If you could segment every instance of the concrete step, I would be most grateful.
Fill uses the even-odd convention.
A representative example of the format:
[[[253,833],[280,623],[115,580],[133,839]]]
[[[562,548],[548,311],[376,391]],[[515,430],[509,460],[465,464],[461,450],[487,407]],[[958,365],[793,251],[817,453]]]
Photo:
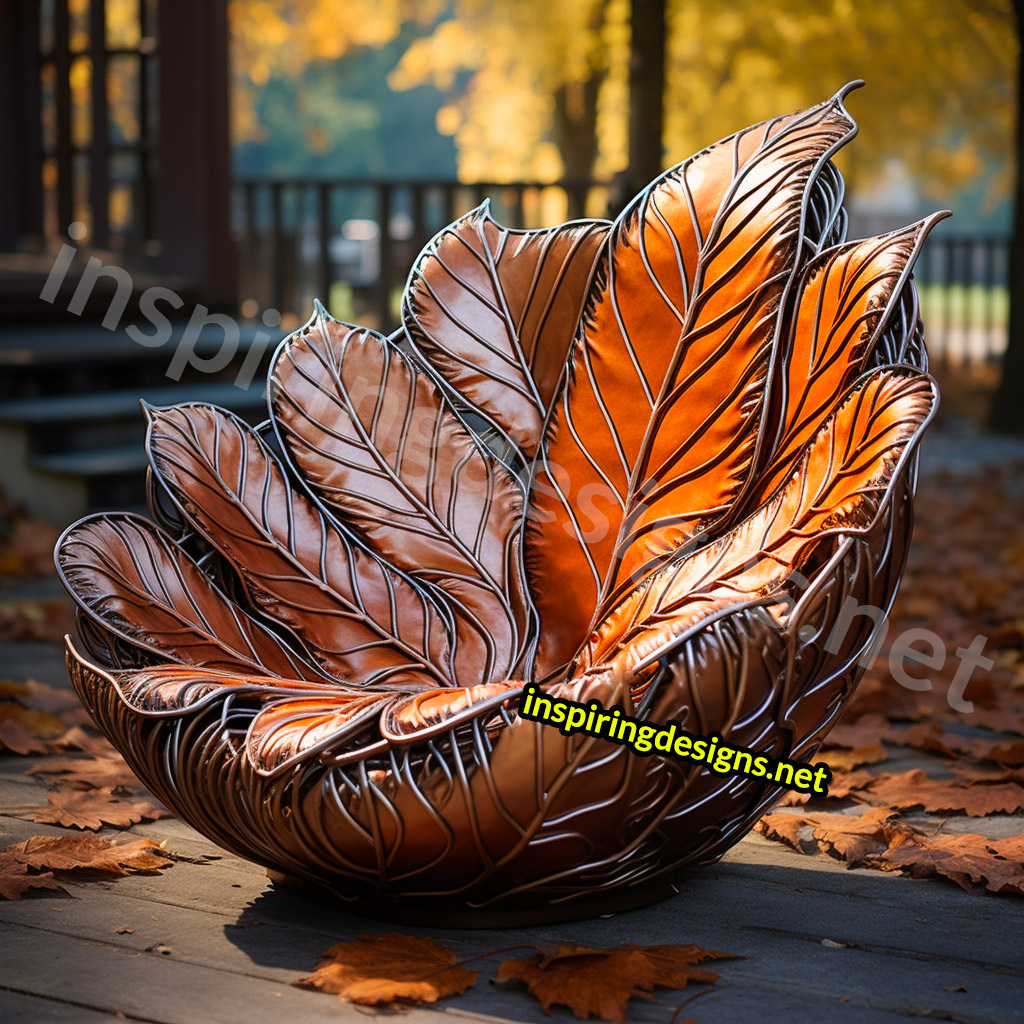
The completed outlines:
[[[0,479],[6,494],[33,513],[64,523],[92,511],[145,505],[145,420],[140,407],[140,398],[157,407],[192,401],[213,404],[231,410],[254,425],[267,418],[262,379],[245,391],[226,381],[188,382],[170,386],[22,399],[0,403]]]
[[[194,401],[218,405],[256,421],[266,417],[262,376],[255,385],[242,389],[227,381],[192,382],[168,386],[29,398],[0,402],[0,431],[22,431],[27,435],[26,445],[30,458],[40,455],[118,446],[143,438],[144,422],[140,407],[140,399],[156,407]]]

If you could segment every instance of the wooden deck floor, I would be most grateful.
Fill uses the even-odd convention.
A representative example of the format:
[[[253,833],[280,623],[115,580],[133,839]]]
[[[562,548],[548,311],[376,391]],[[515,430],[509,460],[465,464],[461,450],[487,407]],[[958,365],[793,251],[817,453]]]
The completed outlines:
[[[694,872],[678,897],[654,907],[599,920],[512,931],[440,931],[432,933],[465,958],[540,938],[604,946],[620,943],[694,943],[745,957],[717,965],[722,977],[716,986],[684,1011],[700,1024],[894,1022],[921,1017],[958,1022],[1024,1022],[1024,900],[867,870],[849,870],[826,856],[807,857],[752,834],[714,866]],[[262,869],[222,852],[179,821],[169,820],[135,827],[130,834],[168,840],[170,849],[195,861],[177,863],[162,874],[67,886],[71,898],[49,893],[0,904],[0,1022],[83,1024],[116,1019],[179,1024],[285,1024],[356,1019],[361,1012],[328,996],[295,988],[289,983],[313,969],[318,954],[339,940],[395,929],[321,906],[270,886]],[[509,1021],[572,1020],[569,1012],[557,1007],[548,1019],[527,993],[488,984],[503,954],[478,962],[482,980],[466,996],[408,1012],[409,1024],[452,1018]],[[45,803],[46,787],[25,775],[25,758],[0,757],[0,846],[38,834],[60,834],[61,829],[18,819],[1,809]],[[629,1021],[669,1024],[674,1006],[689,994],[661,993],[657,1002],[632,1001]],[[1024,832],[1024,818],[955,819],[947,826],[999,836]],[[38,649],[35,674],[56,683],[59,661]],[[885,766],[900,771],[916,762],[906,760]]]

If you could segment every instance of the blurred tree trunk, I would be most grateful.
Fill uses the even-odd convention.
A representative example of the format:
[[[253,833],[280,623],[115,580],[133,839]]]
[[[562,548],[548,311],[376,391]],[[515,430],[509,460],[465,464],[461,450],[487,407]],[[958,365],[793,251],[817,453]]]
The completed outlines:
[[[656,178],[662,170],[665,78],[666,0],[633,0],[631,12],[631,46],[629,76],[630,107],[628,145],[630,174],[641,186]]]
[[[1017,161],[1014,188],[1014,216],[1009,265],[1009,285],[1010,305],[1007,349],[1004,355],[1001,383],[996,395],[992,411],[991,426],[1001,432],[1024,434],[1024,0],[1012,0],[1017,22],[1017,33],[1022,52],[1018,59],[1017,82],[1017,103],[1015,150]]]
[[[630,21],[631,31],[629,78],[628,164],[624,170],[616,175],[609,188],[608,215],[614,218],[638,192],[659,175],[662,169],[665,84],[666,14],[666,0],[632,0]]]
[[[576,182],[590,181],[597,152],[597,102],[600,88],[605,76],[603,72],[596,72],[584,83],[568,83],[560,87],[555,94],[555,107],[553,125],[553,136],[563,161],[565,179]]]

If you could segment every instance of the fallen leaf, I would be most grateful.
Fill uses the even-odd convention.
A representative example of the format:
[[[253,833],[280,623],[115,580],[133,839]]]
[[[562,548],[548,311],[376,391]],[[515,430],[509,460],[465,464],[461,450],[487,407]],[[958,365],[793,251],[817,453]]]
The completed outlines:
[[[29,866],[4,852],[0,854],[0,897],[9,900],[19,900],[29,889],[38,888],[65,891],[51,872],[29,873]]]
[[[123,926],[116,929],[116,934],[134,934],[134,928]]]
[[[64,753],[71,751],[78,751],[95,756],[114,757],[120,757],[114,747],[103,737],[78,725],[70,726],[63,734],[50,742],[49,747],[53,752]]]
[[[847,750],[829,750],[821,752],[819,757],[827,763],[833,771],[850,771],[862,765],[871,764],[886,760],[889,756],[887,749],[879,740],[868,744],[854,747]]]
[[[844,799],[854,792],[864,788],[872,782],[876,776],[868,770],[857,770],[852,772],[834,771],[828,786],[827,797],[831,799]]]
[[[55,687],[35,679],[29,679],[21,683],[10,680],[0,680],[0,699],[16,701],[24,707],[54,714],[82,706],[75,692],[68,687]]]
[[[906,870],[914,877],[944,876],[968,891],[975,883],[983,882],[990,891],[1024,895],[1024,836],[995,840],[976,834],[937,834],[928,836],[913,830],[895,837],[890,849],[879,858],[881,866]]]
[[[842,747],[850,749],[873,744],[889,733],[889,723],[883,715],[874,712],[863,714],[856,718],[841,721],[828,732],[825,742],[830,747]]]
[[[107,825],[124,829],[142,821],[152,821],[171,816],[169,812],[145,800],[131,801],[114,796],[112,788],[108,787],[97,790],[81,790],[65,789],[48,795],[48,806],[30,811],[27,816],[37,822],[84,829],[97,830]]]
[[[1016,782],[984,782],[969,784],[962,781],[930,778],[921,768],[897,774],[882,773],[865,789],[854,794],[855,798],[906,810],[918,806],[931,813],[943,813],[956,812],[978,817],[996,813],[1012,814],[1024,808],[1024,787]]]
[[[732,955],[694,946],[658,946],[642,947],[627,943],[613,950],[603,950],[562,944],[556,953],[503,961],[499,966],[497,980],[517,979],[524,982],[547,1013],[552,1005],[565,1005],[578,1018],[596,1017],[621,1024],[630,998],[654,987],[685,988],[689,982],[714,983],[718,973],[696,966],[701,960],[727,958]]]
[[[9,752],[19,755],[23,755],[46,753],[49,749],[48,743],[42,738],[32,734],[16,721],[8,719],[0,723],[0,752]]]
[[[799,852],[805,853],[816,844],[819,849],[847,862],[848,866],[857,866],[868,856],[881,853],[888,849],[893,830],[898,827],[894,824],[895,811],[890,808],[874,808],[858,816],[835,813],[821,813],[810,815],[788,814],[768,814],[754,827],[767,838],[784,841]]]
[[[90,758],[58,757],[37,763],[27,770],[26,774],[35,775],[62,775],[61,782],[87,789],[119,788],[132,792],[141,791],[142,785],[121,757],[117,754],[110,756],[99,756]]]
[[[342,1001],[371,1006],[389,1006],[400,1003],[431,1003],[444,996],[463,993],[475,984],[478,972],[459,967],[454,953],[430,938],[418,938],[395,933],[390,933],[337,944],[321,954],[321,963],[312,974],[292,984],[338,995]]]
[[[0,701],[0,723],[13,722],[19,725],[35,737],[46,738],[57,736],[65,731],[64,723],[54,715],[36,709],[24,707],[16,701]]]
[[[554,1004],[566,1006],[578,1019],[593,1016],[620,1024],[625,1020],[626,1007],[635,990],[654,988],[657,970],[640,952],[629,950],[612,955],[605,951],[563,945],[557,955],[545,958],[540,953],[528,958],[503,961],[498,968],[497,980],[517,979],[523,981],[538,1000],[546,1014]]]
[[[136,873],[153,874],[173,865],[172,861],[163,854],[163,845],[149,839],[137,840],[121,844],[110,838],[87,834],[58,836],[35,836],[9,847],[4,852],[25,865],[38,870],[50,870],[60,875],[94,874],[120,876]]]

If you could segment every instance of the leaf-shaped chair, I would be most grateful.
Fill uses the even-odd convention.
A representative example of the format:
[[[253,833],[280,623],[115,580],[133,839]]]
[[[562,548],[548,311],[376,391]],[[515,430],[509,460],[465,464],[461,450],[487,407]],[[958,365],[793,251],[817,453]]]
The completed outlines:
[[[842,93],[813,108],[741,131],[664,173],[617,218],[523,232],[501,228],[484,205],[439,233],[416,260],[405,295],[402,330],[388,337],[317,314],[282,344],[269,377],[269,421],[258,429],[211,405],[147,408],[152,521],[128,513],[91,516],[68,529],[57,547],[58,568],[79,609],[79,640],[68,643],[69,674],[86,707],[139,776],[180,817],[224,847],[368,914],[457,922],[495,923],[601,913],[668,895],[685,867],[719,857],[780,794],[775,786],[551,728],[519,717],[517,697],[528,680],[554,695],[601,703],[779,757],[808,760],[843,707],[869,658],[874,620],[857,608],[890,608],[910,538],[916,442],[936,403],[910,269],[935,218],[868,240],[846,242],[842,179],[829,158],[856,133]]]

